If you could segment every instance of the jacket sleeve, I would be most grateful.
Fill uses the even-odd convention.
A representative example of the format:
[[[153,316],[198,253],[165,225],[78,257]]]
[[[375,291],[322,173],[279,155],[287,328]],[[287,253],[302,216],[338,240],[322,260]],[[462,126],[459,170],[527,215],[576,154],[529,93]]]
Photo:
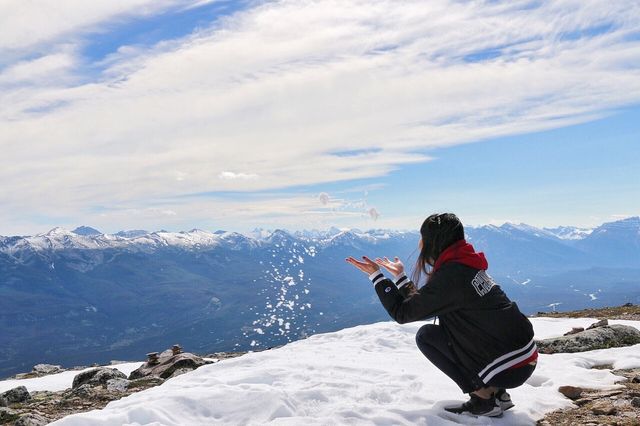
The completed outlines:
[[[400,293],[405,299],[414,295],[418,293],[418,290],[415,285],[412,281],[409,281],[409,282],[401,287],[398,288]]]
[[[417,288],[413,282],[408,278],[404,272],[399,275],[394,277],[394,282],[400,293],[405,299],[417,293],[418,292]]]
[[[462,304],[462,295],[449,274],[443,269],[434,274],[426,285],[416,291],[406,290],[398,289],[394,283],[388,278],[379,279],[375,284],[375,290],[381,302],[391,317],[397,322],[402,324],[444,314],[460,308]]]

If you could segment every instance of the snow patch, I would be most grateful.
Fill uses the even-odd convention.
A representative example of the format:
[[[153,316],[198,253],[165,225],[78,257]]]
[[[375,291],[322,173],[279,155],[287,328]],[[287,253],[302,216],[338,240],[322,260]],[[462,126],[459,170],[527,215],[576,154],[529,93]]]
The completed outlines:
[[[460,423],[481,425],[532,425],[546,413],[556,409],[571,406],[572,402],[556,391],[559,386],[568,384],[591,388],[613,388],[618,377],[605,370],[591,369],[595,365],[613,363],[615,368],[640,367],[640,345],[572,354],[540,355],[538,367],[531,378],[523,386],[509,391],[516,405],[499,419],[460,417],[446,413],[442,407],[466,398],[452,381],[424,358],[415,345],[415,334],[423,322],[400,325],[392,322],[381,322],[313,336],[272,350],[256,352],[215,364],[206,365],[190,373],[173,378],[161,385],[110,403],[105,409],[72,415],[52,424],[57,426],[130,425],[210,425],[255,425],[276,424],[298,425],[373,424],[454,426]],[[533,318],[537,338],[561,335],[572,327],[590,325],[595,319],[581,318],[573,319]],[[640,328],[640,321],[610,321],[630,325]]]

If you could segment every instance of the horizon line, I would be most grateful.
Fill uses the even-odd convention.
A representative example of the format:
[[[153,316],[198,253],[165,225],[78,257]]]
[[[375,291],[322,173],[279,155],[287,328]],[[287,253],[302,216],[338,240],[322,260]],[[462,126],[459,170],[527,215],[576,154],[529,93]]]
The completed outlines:
[[[334,228],[341,232],[356,231],[367,233],[374,231],[418,232],[418,229],[388,228],[374,228],[362,229],[355,227],[340,227],[333,225],[323,229],[314,228],[308,229],[291,230],[283,227],[277,227],[273,229],[256,227],[252,231],[246,232],[242,232],[233,230],[219,229],[213,230],[198,228],[192,228],[189,230],[180,230],[174,231],[162,229],[152,231],[143,229],[124,229],[113,233],[103,232],[89,225],[81,225],[71,229],[61,226],[56,226],[45,232],[36,233],[31,235],[4,235],[0,234],[0,237],[27,237],[44,236],[49,234],[58,229],[81,236],[89,236],[74,232],[83,228],[89,228],[97,232],[95,235],[115,235],[128,232],[143,232],[147,234],[170,233],[168,234],[190,233],[196,231],[207,232],[213,234],[222,232],[227,233],[236,233],[244,236],[259,231],[265,231],[271,234],[280,231],[293,235],[305,232],[327,232]],[[498,228],[508,225],[522,226],[523,225],[545,231],[566,227],[582,230],[594,230],[604,225],[636,219],[640,221],[640,216],[630,216],[602,223],[593,227],[584,227],[572,225],[560,225],[552,227],[539,227],[522,222],[518,223],[507,221],[499,225],[492,224],[470,225],[464,225],[465,228],[473,228],[494,227]]]

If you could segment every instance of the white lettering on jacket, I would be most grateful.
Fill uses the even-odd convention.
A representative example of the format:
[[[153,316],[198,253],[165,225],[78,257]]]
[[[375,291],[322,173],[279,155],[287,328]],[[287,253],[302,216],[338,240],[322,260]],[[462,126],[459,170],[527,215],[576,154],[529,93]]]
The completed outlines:
[[[471,282],[474,287],[476,291],[481,297],[487,294],[492,288],[496,284],[492,278],[484,270],[480,270],[475,276]]]

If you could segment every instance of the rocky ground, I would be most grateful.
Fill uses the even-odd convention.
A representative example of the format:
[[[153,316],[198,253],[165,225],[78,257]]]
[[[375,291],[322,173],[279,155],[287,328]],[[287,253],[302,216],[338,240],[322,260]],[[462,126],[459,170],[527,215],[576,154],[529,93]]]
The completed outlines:
[[[214,358],[221,360],[241,356],[246,352],[226,352],[209,354],[203,357],[188,353],[173,354],[168,350],[160,354],[156,363],[145,363],[128,377],[117,370],[107,367],[99,367],[75,376],[72,387],[62,391],[38,391],[28,392],[24,385],[0,394],[0,425],[19,426],[42,426],[71,414],[104,408],[109,402],[152,387],[160,385],[166,380],[194,369],[211,361],[204,361],[203,358]],[[53,374],[65,370],[54,366],[40,364],[31,372],[17,375],[18,378],[40,377],[47,374]]]
[[[111,401],[116,400],[136,392],[164,383],[163,379],[138,379],[131,382],[127,389],[109,389],[99,386],[82,386],[72,390],[72,388],[57,392],[41,391],[30,392],[31,398],[25,401],[13,403],[6,409],[0,408],[0,420],[0,424],[21,426],[26,425],[44,425],[71,414],[104,408]]]
[[[621,370],[613,370],[613,365],[603,365],[594,368],[611,370],[613,374],[627,379],[619,381],[621,388],[607,391],[590,389],[583,389],[565,385],[558,390],[573,401],[576,407],[558,410],[550,413],[538,422],[538,426],[596,426],[605,425],[628,426],[640,426],[640,368]],[[620,319],[631,320],[640,320],[640,306],[628,304],[620,307],[610,307],[567,312],[539,313],[538,316],[575,318],[582,317],[590,317],[602,320]]]
[[[634,305],[629,303],[618,307],[608,307],[588,309],[566,312],[540,312],[535,316],[542,317],[575,318],[587,318],[610,319],[616,319],[640,321],[640,305]]]
[[[588,389],[573,388],[567,391],[567,396],[574,400],[576,407],[558,410],[548,414],[538,422],[538,426],[575,426],[579,425],[590,426],[610,425],[625,426],[640,426],[640,369],[630,369],[628,370],[612,370],[613,374],[627,378],[627,380],[620,383],[625,387],[618,389],[605,391]],[[603,367],[611,370],[611,365]]]

